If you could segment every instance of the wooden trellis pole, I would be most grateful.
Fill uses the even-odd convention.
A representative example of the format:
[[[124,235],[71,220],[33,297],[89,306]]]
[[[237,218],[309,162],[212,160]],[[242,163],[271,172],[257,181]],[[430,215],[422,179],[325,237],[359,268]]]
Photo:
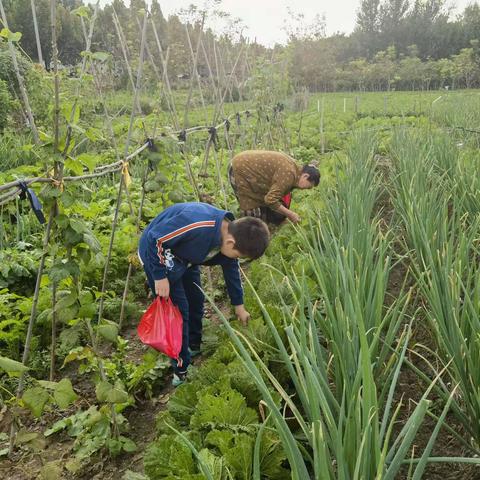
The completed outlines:
[[[31,0],[31,7],[34,26],[37,50],[38,59],[39,63],[43,66],[45,66],[43,58],[41,45],[38,27],[37,16],[36,11],[35,0]]]
[[[200,49],[200,42],[205,20],[205,12],[202,17],[199,36],[197,43],[195,54],[193,61],[192,73],[190,81],[190,85],[188,93],[187,100],[185,107],[183,124],[184,128],[188,128],[188,115],[189,113],[191,100],[193,92],[193,88],[195,80],[195,73],[197,69],[199,53]]]
[[[116,11],[112,6],[113,13],[112,17],[115,28],[120,44],[124,58],[125,63],[132,88],[135,89],[135,83],[129,59],[127,43],[119,20]],[[140,103],[138,101],[133,107],[134,109],[137,108],[138,112],[141,112]]]
[[[152,18],[151,23],[154,34],[162,65],[163,80],[166,86],[168,94],[167,99],[170,111],[172,112],[174,125],[176,129],[180,128],[175,104],[168,75],[168,66],[169,48],[164,57],[163,51],[156,27],[156,26]]]
[[[130,261],[125,282],[124,291],[122,296],[122,300],[120,313],[118,327],[119,331],[121,331],[123,324],[125,312],[125,308],[129,287],[129,283],[133,269],[133,265]],[[146,168],[142,181],[142,192],[140,204],[137,217],[136,224],[137,236],[140,232],[140,226],[146,194],[145,185],[148,173],[148,168]]]
[[[23,104],[34,139],[35,143],[39,144],[39,136],[37,128],[34,119],[30,104],[24,82],[20,71],[16,54],[15,48],[10,38],[9,37],[7,42],[16,76]],[[0,0],[0,12],[3,24],[5,28],[9,28],[3,4],[3,0]]]
[[[212,90],[214,94],[215,102],[218,102],[220,97],[219,86],[215,83],[215,79],[208,56],[203,40],[202,38],[201,44],[202,50],[204,57],[209,73],[209,75],[212,87]]]
[[[125,145],[124,159],[128,158],[128,151],[133,131],[134,120],[136,115],[135,106],[138,101],[139,92],[141,85],[143,70],[143,66],[145,50],[146,34],[148,18],[148,14],[145,12],[144,17],[141,40],[139,64],[137,72],[137,79],[134,91],[134,96],[132,112],[131,112],[129,128]],[[113,249],[115,234],[121,202],[123,188],[125,180],[125,176],[123,173],[120,178],[116,206],[112,223],[111,233],[109,245],[104,269],[98,316],[99,322],[102,320],[104,301],[104,296],[106,289],[107,277],[109,265]],[[128,168],[128,163],[126,160],[123,166],[124,169]]]
[[[198,68],[194,68],[193,71],[194,76],[197,82],[198,87],[201,101],[205,116],[206,123],[208,123],[208,114],[203,94],[203,88],[202,90],[201,80],[200,76],[198,72]],[[197,65],[198,63],[198,50],[196,55],[194,53],[188,27],[188,24],[186,24],[185,27],[187,42],[189,46],[190,55],[191,55],[194,65],[197,57]],[[203,26],[199,33],[199,38],[197,42],[197,49],[199,49],[202,42],[201,38],[202,34]]]
[[[22,362],[25,366],[28,361],[30,353],[30,348],[33,335],[33,328],[36,317],[42,276],[45,267],[45,263],[48,253],[48,247],[51,235],[53,222],[56,212],[56,206],[52,204],[46,229],[44,234],[42,254],[38,268],[36,282],[32,302],[32,306],[26,336],[24,350],[22,356]],[[16,430],[16,425],[14,420],[11,425],[10,431],[9,454],[12,454],[15,442]],[[24,374],[22,373],[20,377],[16,393],[17,399],[21,396],[24,386]]]

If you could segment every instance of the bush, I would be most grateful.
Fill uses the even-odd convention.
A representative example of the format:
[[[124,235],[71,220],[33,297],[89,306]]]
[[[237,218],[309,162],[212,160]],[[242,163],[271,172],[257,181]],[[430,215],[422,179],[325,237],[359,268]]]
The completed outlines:
[[[0,46],[0,79],[6,82],[10,87],[10,92],[13,93],[14,88],[18,87],[17,80],[13,65],[12,59],[9,50],[4,46]],[[17,55],[18,62],[21,75],[25,78],[26,75],[30,67],[29,63],[25,59],[19,55]]]
[[[4,133],[3,132],[7,125],[9,112],[11,107],[11,98],[9,93],[7,84],[4,80],[0,80],[0,132]]]

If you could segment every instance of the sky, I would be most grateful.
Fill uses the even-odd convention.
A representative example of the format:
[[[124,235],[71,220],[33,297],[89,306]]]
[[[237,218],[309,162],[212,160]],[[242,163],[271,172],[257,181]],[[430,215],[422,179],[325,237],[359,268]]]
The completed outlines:
[[[356,13],[360,4],[360,0],[333,0],[327,1],[323,0],[223,0],[220,8],[235,17],[241,18],[246,28],[244,35],[252,40],[256,38],[258,42],[268,46],[273,46],[276,42],[283,43],[287,37],[283,27],[289,16],[287,7],[298,13],[304,14],[307,23],[311,23],[316,14],[326,15],[327,35],[336,32],[350,33],[355,25]],[[166,17],[182,8],[188,7],[192,3],[201,7],[205,2],[202,0],[159,0],[163,12]],[[460,12],[473,0],[457,0],[447,2],[454,8],[453,13]],[[100,0],[101,4],[111,3],[108,0]],[[94,4],[97,0],[86,0]]]

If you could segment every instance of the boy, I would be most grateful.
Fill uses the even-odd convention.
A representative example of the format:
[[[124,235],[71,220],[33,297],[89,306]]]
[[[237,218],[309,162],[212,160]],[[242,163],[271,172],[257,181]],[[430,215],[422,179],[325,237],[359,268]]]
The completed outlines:
[[[305,189],[310,189],[319,184],[320,178],[319,170],[313,165],[300,166],[289,156],[281,152],[258,150],[251,150],[239,153],[232,159],[232,163],[229,169],[229,179],[244,215],[261,218],[270,223],[279,224],[287,218],[294,223],[300,222],[300,216],[289,209],[291,196],[287,196],[294,188]]]
[[[204,203],[191,202],[174,205],[166,209],[151,222],[141,236],[138,253],[146,274],[150,288],[155,294],[166,298],[170,296],[171,300],[180,310],[183,320],[183,339],[180,357],[182,361],[180,365],[173,361],[174,375],[172,383],[176,387],[185,381],[190,358],[200,353],[204,296],[200,288],[200,265],[221,265],[229,296],[237,316],[245,326],[250,318],[243,304],[243,292],[240,277],[238,258],[244,257],[254,259],[261,257],[268,245],[270,236],[268,228],[264,222],[255,218],[243,218],[236,221],[231,213]]]

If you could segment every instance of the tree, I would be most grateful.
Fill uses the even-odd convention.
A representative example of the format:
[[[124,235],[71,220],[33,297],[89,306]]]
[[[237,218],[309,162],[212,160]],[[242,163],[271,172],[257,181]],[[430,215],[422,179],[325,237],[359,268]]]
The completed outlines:
[[[397,69],[396,60],[396,54],[395,47],[391,46],[385,51],[381,51],[376,54],[372,65],[372,69],[370,73],[371,77],[371,81],[373,85],[376,85],[376,89],[391,91],[390,90],[394,83]]]
[[[325,37],[326,25],[326,21],[325,17],[318,14],[315,15],[311,22],[306,20],[304,13],[295,12],[288,7],[287,8],[289,20],[285,22],[283,28],[287,35],[289,41],[301,41],[314,40]]]
[[[364,33],[377,35],[380,30],[380,20],[379,16],[380,4],[380,0],[362,0],[360,7],[357,13],[356,22],[356,28],[360,31]]]
[[[422,79],[421,73],[422,67],[422,63],[420,59],[416,54],[418,50],[415,45],[411,46],[410,45],[411,55],[408,56],[401,59],[399,63],[398,75],[399,75],[402,86],[406,89],[412,90],[416,90]]]
[[[30,0],[16,0],[7,10],[7,16],[10,27],[12,31],[20,31],[22,34],[20,44],[27,54],[35,61],[39,61],[36,41],[31,2]],[[48,65],[49,60],[51,53],[50,10],[49,0],[36,0],[35,2],[40,42],[43,55]]]
[[[476,79],[477,81],[479,77],[479,69],[477,64],[475,60],[475,54],[473,48],[463,48],[458,55],[454,55],[452,59],[454,64],[455,70],[455,75],[458,80],[463,83],[464,88],[472,88]]]

